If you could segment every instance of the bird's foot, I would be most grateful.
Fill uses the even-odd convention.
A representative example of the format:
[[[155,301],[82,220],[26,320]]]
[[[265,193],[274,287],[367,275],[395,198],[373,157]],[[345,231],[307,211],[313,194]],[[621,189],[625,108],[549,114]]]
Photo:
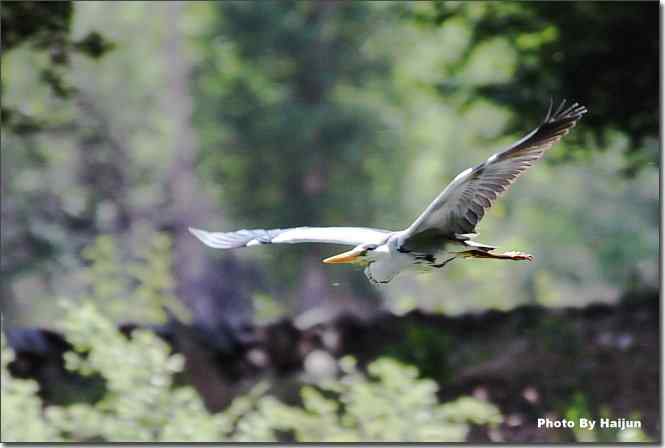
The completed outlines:
[[[490,251],[473,250],[461,252],[461,255],[465,258],[474,258],[497,259],[502,259],[519,260],[532,261],[534,257],[532,255],[522,252],[516,251],[512,251],[501,253],[494,253]]]
[[[506,258],[519,261],[523,260],[527,261],[531,261],[535,258],[530,254],[528,254],[523,252],[515,251],[509,251],[511,252],[506,252],[502,254]]]

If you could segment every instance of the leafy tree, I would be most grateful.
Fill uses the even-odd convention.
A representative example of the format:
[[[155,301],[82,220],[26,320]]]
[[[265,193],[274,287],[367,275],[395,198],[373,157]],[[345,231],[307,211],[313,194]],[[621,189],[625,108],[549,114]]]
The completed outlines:
[[[651,75],[645,68],[648,39],[635,41],[641,51],[610,61],[604,42],[615,44],[624,26],[634,30],[640,20],[649,31],[643,4],[572,4],[566,8],[540,3],[351,3],[265,2],[256,8],[239,2],[178,4],[81,2],[73,4],[69,19],[69,65],[64,77],[73,94],[61,99],[41,80],[38,67],[51,67],[50,53],[35,46],[32,36],[3,54],[3,105],[33,117],[48,117],[50,124],[38,133],[19,134],[3,126],[2,145],[2,259],[2,311],[21,301],[32,308],[20,317],[35,322],[50,319],[49,300],[36,300],[43,290],[54,296],[78,292],[82,249],[99,234],[114,233],[122,260],[143,237],[143,223],[174,235],[175,296],[186,301],[198,319],[207,323],[209,338],[226,342],[224,319],[241,329],[251,325],[252,297],[291,297],[300,309],[323,303],[359,306],[356,297],[378,296],[355,269],[321,267],[319,251],[336,249],[308,246],[226,252],[206,250],[186,232],[187,225],[226,229],[299,225],[367,224],[396,229],[407,225],[452,177],[525,132],[542,117],[548,98],[565,94],[588,103],[592,113],[497,205],[479,227],[483,240],[508,247],[520,247],[536,254],[536,261],[524,266],[455,262],[445,271],[429,276],[404,275],[379,293],[399,309],[399,298],[437,312],[455,313],[534,301],[549,305],[583,304],[596,300],[612,302],[626,290],[657,285],[658,232],[657,146],[652,126],[620,125],[622,107],[604,107],[595,84],[571,87],[573,73],[583,81],[592,72],[579,62],[585,54],[601,60],[610,79],[629,73],[632,60],[640,80]],[[116,44],[98,63],[74,50],[76,43],[95,29]],[[636,111],[633,103],[625,103],[636,121],[653,124],[656,113]],[[594,32],[581,37],[579,21],[587,21]],[[50,8],[26,3],[21,7],[36,13]],[[633,178],[616,175],[642,165]],[[619,20],[621,11],[635,11],[627,20]],[[281,303],[272,313],[290,312]],[[193,109],[197,127],[188,126]],[[11,11],[3,7],[3,25]],[[619,93],[603,99],[612,103]]]
[[[84,376],[101,375],[105,390],[96,401],[44,406],[36,395],[37,387],[33,381],[15,379],[9,373],[8,366],[13,357],[3,334],[1,350],[2,440],[9,442],[43,442],[66,441],[171,442],[274,441],[288,433],[297,441],[461,441],[465,439],[470,424],[497,424],[502,420],[498,410],[490,404],[467,396],[447,404],[438,404],[436,396],[437,388],[432,380],[419,379],[417,369],[388,359],[378,360],[368,366],[368,377],[357,370],[353,359],[343,359],[340,363],[342,378],[326,381],[320,393],[313,387],[302,388],[303,408],[287,405],[268,394],[266,384],[259,383],[249,394],[239,397],[224,412],[209,414],[201,398],[191,386],[176,385],[174,375],[184,370],[184,356],[172,352],[168,344],[150,330],[136,329],[128,336],[119,331],[115,322],[96,305],[94,300],[87,299],[78,302],[68,301],[60,326],[73,350],[64,354],[67,369]],[[102,237],[91,251],[91,267],[86,279],[95,295],[111,300],[118,289],[116,273],[124,268],[109,264],[110,240]],[[150,276],[137,275],[135,290],[126,292],[136,308],[156,309],[160,301],[157,296],[169,279],[168,270],[160,269],[160,262],[151,257],[132,267],[138,273],[157,272],[158,282]]]
[[[0,432],[0,436],[3,441],[22,442],[55,442],[60,441],[61,437],[56,427],[52,426],[42,413],[42,403],[37,395],[38,387],[37,382],[30,380],[22,380],[12,377],[7,367],[13,360],[14,355],[7,345],[4,331],[0,336],[1,340],[0,391],[2,399],[0,403],[2,415]]]
[[[628,162],[627,173],[632,173],[646,163],[658,163],[657,138],[659,132],[658,107],[659,74],[656,64],[659,53],[659,34],[658,5],[653,2],[615,2],[611,3],[579,2],[565,5],[555,2],[476,2],[472,3],[437,1],[430,4],[409,8],[408,16],[426,26],[437,26],[464,21],[468,27],[468,44],[456,69],[445,74],[437,84],[438,89],[444,96],[467,89],[468,98],[485,97],[537,117],[542,114],[542,105],[551,96],[568,98],[584,103],[591,112],[585,119],[585,126],[591,127],[604,146],[608,128],[620,130],[629,136],[631,143],[627,148]],[[473,65],[485,64],[492,59],[490,52],[493,45],[507,45],[517,59],[516,70],[507,79],[500,76],[468,77]],[[521,127],[524,123],[521,119],[514,124]]]
[[[343,358],[340,364],[345,376],[340,380],[323,383],[320,391],[313,387],[304,387],[301,391],[303,407],[288,407],[275,402],[265,407],[264,412],[272,414],[278,429],[293,431],[296,440],[303,442],[387,442],[396,441],[447,442],[461,442],[465,440],[469,429],[468,423],[498,425],[502,420],[498,409],[486,402],[470,397],[463,397],[455,401],[440,405],[436,398],[437,385],[434,381],[427,379],[418,379],[418,370],[388,358],[379,359],[368,366],[369,379],[357,370],[353,358]]]
[[[51,405],[43,409],[34,381],[14,379],[6,369],[13,355],[2,336],[2,441],[9,442],[95,441],[100,442],[265,442],[281,440],[289,433],[297,442],[358,442],[381,441],[461,442],[465,440],[471,424],[496,425],[502,421],[496,406],[468,396],[442,405],[437,402],[435,382],[418,378],[417,370],[388,359],[378,360],[368,366],[369,378],[356,370],[350,358],[343,360],[344,377],[323,384],[323,393],[308,385],[302,389],[303,407],[287,405],[266,393],[266,384],[260,384],[246,395],[238,398],[223,413],[209,414],[199,396],[190,386],[173,386],[173,375],[183,369],[182,355],[171,354],[167,344],[150,332],[135,330],[129,339],[117,331],[114,324],[89,303],[69,311],[64,321],[67,337],[74,345],[75,351],[67,354],[67,367],[86,375],[99,372],[106,381],[106,394],[95,404],[77,403],[66,406]],[[123,368],[117,368],[120,359]]]
[[[49,213],[48,198],[29,196],[16,199],[15,176],[8,174],[22,171],[28,167],[45,166],[47,157],[43,152],[35,149],[34,141],[30,140],[15,148],[13,140],[21,135],[27,139],[36,133],[46,130],[62,130],[61,114],[44,113],[43,107],[31,108],[28,103],[35,103],[35,97],[44,102],[53,96],[62,100],[71,97],[76,90],[71,83],[71,59],[79,55],[95,60],[100,59],[113,45],[94,29],[76,40],[71,35],[75,4],[66,1],[45,3],[18,1],[4,4],[0,12],[3,61],[0,85],[3,99],[0,108],[2,132],[2,175],[0,179],[2,194],[8,204],[3,201],[2,212],[2,222],[13,228],[8,231],[2,226],[2,247],[14,255],[10,260],[4,256],[0,268],[3,279],[1,290],[3,297],[10,298],[13,294],[7,281],[32,269],[42,261],[54,255],[55,249],[49,241],[29,231],[25,211],[29,209],[37,210],[36,215],[40,217]],[[34,56],[30,62],[28,78],[34,80],[31,100],[21,94],[19,103],[9,100],[18,84],[12,76],[8,76],[14,65],[11,54],[28,51]],[[74,227],[80,226],[86,221],[74,219],[64,213],[59,218]],[[7,304],[3,303],[3,309],[7,309]],[[9,155],[10,150],[18,153]]]
[[[197,182],[193,164],[198,146],[190,122],[192,105],[188,84],[191,66],[186,38],[177,26],[185,15],[183,4],[147,4],[55,3],[58,7],[18,1],[3,9],[3,34],[36,15],[35,22],[48,19],[53,23],[44,30],[21,36],[25,45],[18,45],[19,37],[11,38],[12,52],[3,56],[3,107],[20,111],[44,124],[38,133],[21,133],[11,126],[3,127],[2,176],[2,240],[3,249],[12,256],[2,258],[1,268],[4,312],[13,305],[12,295],[21,295],[19,284],[42,284],[54,293],[69,295],[79,286],[68,275],[84,262],[81,249],[99,234],[124,235],[115,241],[122,249],[118,257],[131,257],[132,249],[141,239],[146,225],[172,234],[176,296],[192,310],[195,319],[208,328],[209,337],[220,344],[231,344],[228,336],[251,322],[251,302],[242,289],[243,269],[229,256],[222,265],[204,262],[205,251],[186,229],[190,224],[208,222],[211,204]],[[63,81],[69,86],[67,96],[58,95],[41,82],[33,67],[59,68],[48,56],[58,38],[68,52],[67,65],[62,67]],[[78,42],[97,30],[114,41],[115,49],[99,61],[80,55]],[[36,308],[48,308],[49,301],[42,301]],[[138,32],[142,39],[133,39]]]
[[[215,17],[208,33],[201,37],[203,61],[197,71],[196,84],[198,89],[196,119],[203,139],[202,164],[206,177],[222,187],[220,200],[240,225],[266,228],[311,225],[363,225],[371,221],[379,206],[385,204],[396,185],[376,192],[375,186],[398,165],[397,146],[382,130],[387,126],[381,111],[375,104],[358,101],[377,85],[389,91],[387,62],[366,48],[366,41],[384,11],[363,3],[307,2],[284,2],[268,1],[259,5],[240,2],[217,3]],[[307,308],[325,301],[330,295],[328,275],[319,265],[320,255],[318,247],[281,249],[269,256],[280,257],[279,277],[290,279],[284,284],[293,285],[297,277],[301,277],[299,307]],[[361,282],[359,291],[369,294]]]
[[[78,53],[97,59],[104,55],[112,46],[99,32],[92,31],[82,38],[74,41],[70,36],[72,19],[74,12],[74,4],[69,1],[42,3],[22,1],[4,4],[1,13],[2,28],[1,32],[3,56],[9,51],[20,46],[29,46],[34,50],[48,55],[48,62],[38,65],[41,81],[48,85],[53,93],[62,98],[69,97],[73,91],[72,87],[65,78],[72,53]],[[48,124],[43,117],[29,116],[14,108],[2,104],[2,126],[18,133],[33,132]],[[2,86],[3,92],[7,87],[3,75]]]

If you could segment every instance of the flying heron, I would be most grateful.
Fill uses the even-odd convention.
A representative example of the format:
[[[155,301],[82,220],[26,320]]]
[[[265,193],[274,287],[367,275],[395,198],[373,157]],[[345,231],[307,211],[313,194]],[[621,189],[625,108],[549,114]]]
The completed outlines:
[[[349,263],[364,267],[364,273],[371,282],[377,284],[389,283],[401,270],[413,268],[423,271],[442,268],[457,257],[529,261],[534,258],[526,253],[515,251],[500,253],[494,252],[497,247],[473,241],[475,227],[496,199],[524,172],[567,133],[588,110],[576,102],[565,109],[565,99],[553,113],[551,104],[542,124],[508,148],[491,156],[484,162],[459,174],[448,185],[406,230],[396,231],[358,227],[301,227],[285,229],[270,229],[240,230],[235,232],[217,233],[191,228],[190,232],[208,246],[223,249],[282,243],[328,243],[356,246],[349,251],[324,259],[323,263],[334,264]]]

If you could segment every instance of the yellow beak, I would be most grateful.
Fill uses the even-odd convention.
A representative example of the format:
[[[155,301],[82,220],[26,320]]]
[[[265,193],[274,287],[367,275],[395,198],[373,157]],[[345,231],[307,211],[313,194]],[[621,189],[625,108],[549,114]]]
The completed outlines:
[[[354,263],[360,256],[362,252],[358,251],[351,250],[325,259],[324,258],[323,263],[330,264],[335,264]]]

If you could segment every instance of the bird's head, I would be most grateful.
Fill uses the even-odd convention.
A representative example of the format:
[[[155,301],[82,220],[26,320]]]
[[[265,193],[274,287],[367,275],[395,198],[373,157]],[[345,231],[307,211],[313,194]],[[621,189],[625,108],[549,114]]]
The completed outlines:
[[[382,250],[386,247],[377,244],[365,243],[357,246],[351,250],[325,259],[324,258],[323,263],[330,264],[352,264],[367,265],[381,256],[387,250]]]

